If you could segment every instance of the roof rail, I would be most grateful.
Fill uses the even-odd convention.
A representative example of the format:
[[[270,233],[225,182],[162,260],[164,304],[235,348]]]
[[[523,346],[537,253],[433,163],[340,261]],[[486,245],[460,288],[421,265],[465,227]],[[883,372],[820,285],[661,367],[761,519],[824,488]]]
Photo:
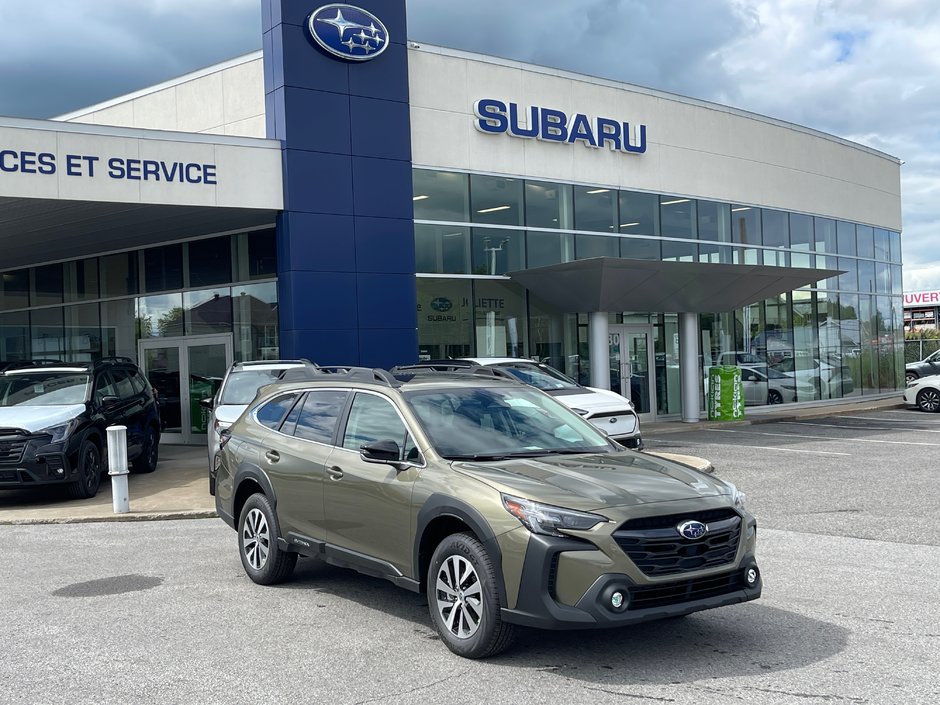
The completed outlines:
[[[381,368],[371,368],[351,366],[317,366],[317,373],[320,374],[340,377],[346,380],[376,383],[384,384],[388,386],[398,386],[400,383],[390,372]]]
[[[236,361],[232,363],[232,367],[239,366],[268,365],[285,363],[311,365],[317,368],[316,364],[305,358],[300,358],[298,359],[288,359],[266,360]]]
[[[521,381],[506,369],[494,366],[483,366],[471,361],[428,361],[407,365],[394,366],[391,370],[392,375],[409,375],[413,376],[425,374],[447,374],[470,375],[499,378],[521,383]]]
[[[109,363],[114,364],[125,363],[136,364],[132,358],[125,356],[106,356],[101,358],[93,362],[98,363]]]

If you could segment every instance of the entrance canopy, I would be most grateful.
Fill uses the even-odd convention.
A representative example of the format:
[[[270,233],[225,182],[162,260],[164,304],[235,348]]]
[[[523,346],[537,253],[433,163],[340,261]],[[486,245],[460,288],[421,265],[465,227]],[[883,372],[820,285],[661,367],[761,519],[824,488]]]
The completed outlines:
[[[508,275],[551,306],[562,312],[592,312],[637,311],[702,313],[730,311],[841,274],[840,270],[714,263],[639,260],[599,257],[513,272]]]

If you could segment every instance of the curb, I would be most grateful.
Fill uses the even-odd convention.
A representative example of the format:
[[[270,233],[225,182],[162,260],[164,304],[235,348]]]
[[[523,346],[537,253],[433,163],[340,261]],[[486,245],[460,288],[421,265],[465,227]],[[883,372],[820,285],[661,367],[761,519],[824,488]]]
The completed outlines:
[[[103,522],[131,522],[177,520],[213,518],[218,516],[215,510],[187,510],[179,511],[140,513],[138,514],[131,513],[81,517],[52,517],[46,518],[0,519],[0,525],[38,525],[61,524],[73,524]]]

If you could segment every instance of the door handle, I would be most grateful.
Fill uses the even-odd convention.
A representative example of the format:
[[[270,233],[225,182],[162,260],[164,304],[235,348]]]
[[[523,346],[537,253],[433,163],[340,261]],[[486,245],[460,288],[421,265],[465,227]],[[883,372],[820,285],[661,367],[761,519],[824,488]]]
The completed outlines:
[[[272,450],[270,450],[265,453],[265,457],[272,463],[277,463],[280,458],[279,452]]]
[[[330,479],[335,480],[340,480],[344,475],[343,470],[337,466],[327,467],[327,471],[330,476]]]

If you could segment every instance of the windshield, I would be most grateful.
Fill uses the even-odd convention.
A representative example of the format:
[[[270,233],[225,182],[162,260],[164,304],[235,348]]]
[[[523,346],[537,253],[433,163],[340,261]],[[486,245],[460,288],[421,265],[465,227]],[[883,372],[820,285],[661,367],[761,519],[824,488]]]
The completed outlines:
[[[90,375],[85,373],[36,372],[0,376],[0,407],[25,406],[45,406],[83,404],[88,398],[90,389]]]
[[[219,403],[221,405],[247,405],[253,400],[257,392],[261,387],[274,382],[284,373],[285,368],[274,368],[270,369],[255,369],[233,372],[229,376],[225,384]]]
[[[532,457],[554,453],[611,452],[612,447],[604,435],[565,406],[535,390],[518,387],[494,388],[461,388],[406,392],[405,398],[419,419],[431,443],[442,456],[448,459],[494,460],[509,457]]]
[[[565,389],[575,389],[580,388],[575,382],[558,371],[546,365],[531,363],[520,362],[504,365],[497,365],[520,380],[543,391],[551,391]]]

